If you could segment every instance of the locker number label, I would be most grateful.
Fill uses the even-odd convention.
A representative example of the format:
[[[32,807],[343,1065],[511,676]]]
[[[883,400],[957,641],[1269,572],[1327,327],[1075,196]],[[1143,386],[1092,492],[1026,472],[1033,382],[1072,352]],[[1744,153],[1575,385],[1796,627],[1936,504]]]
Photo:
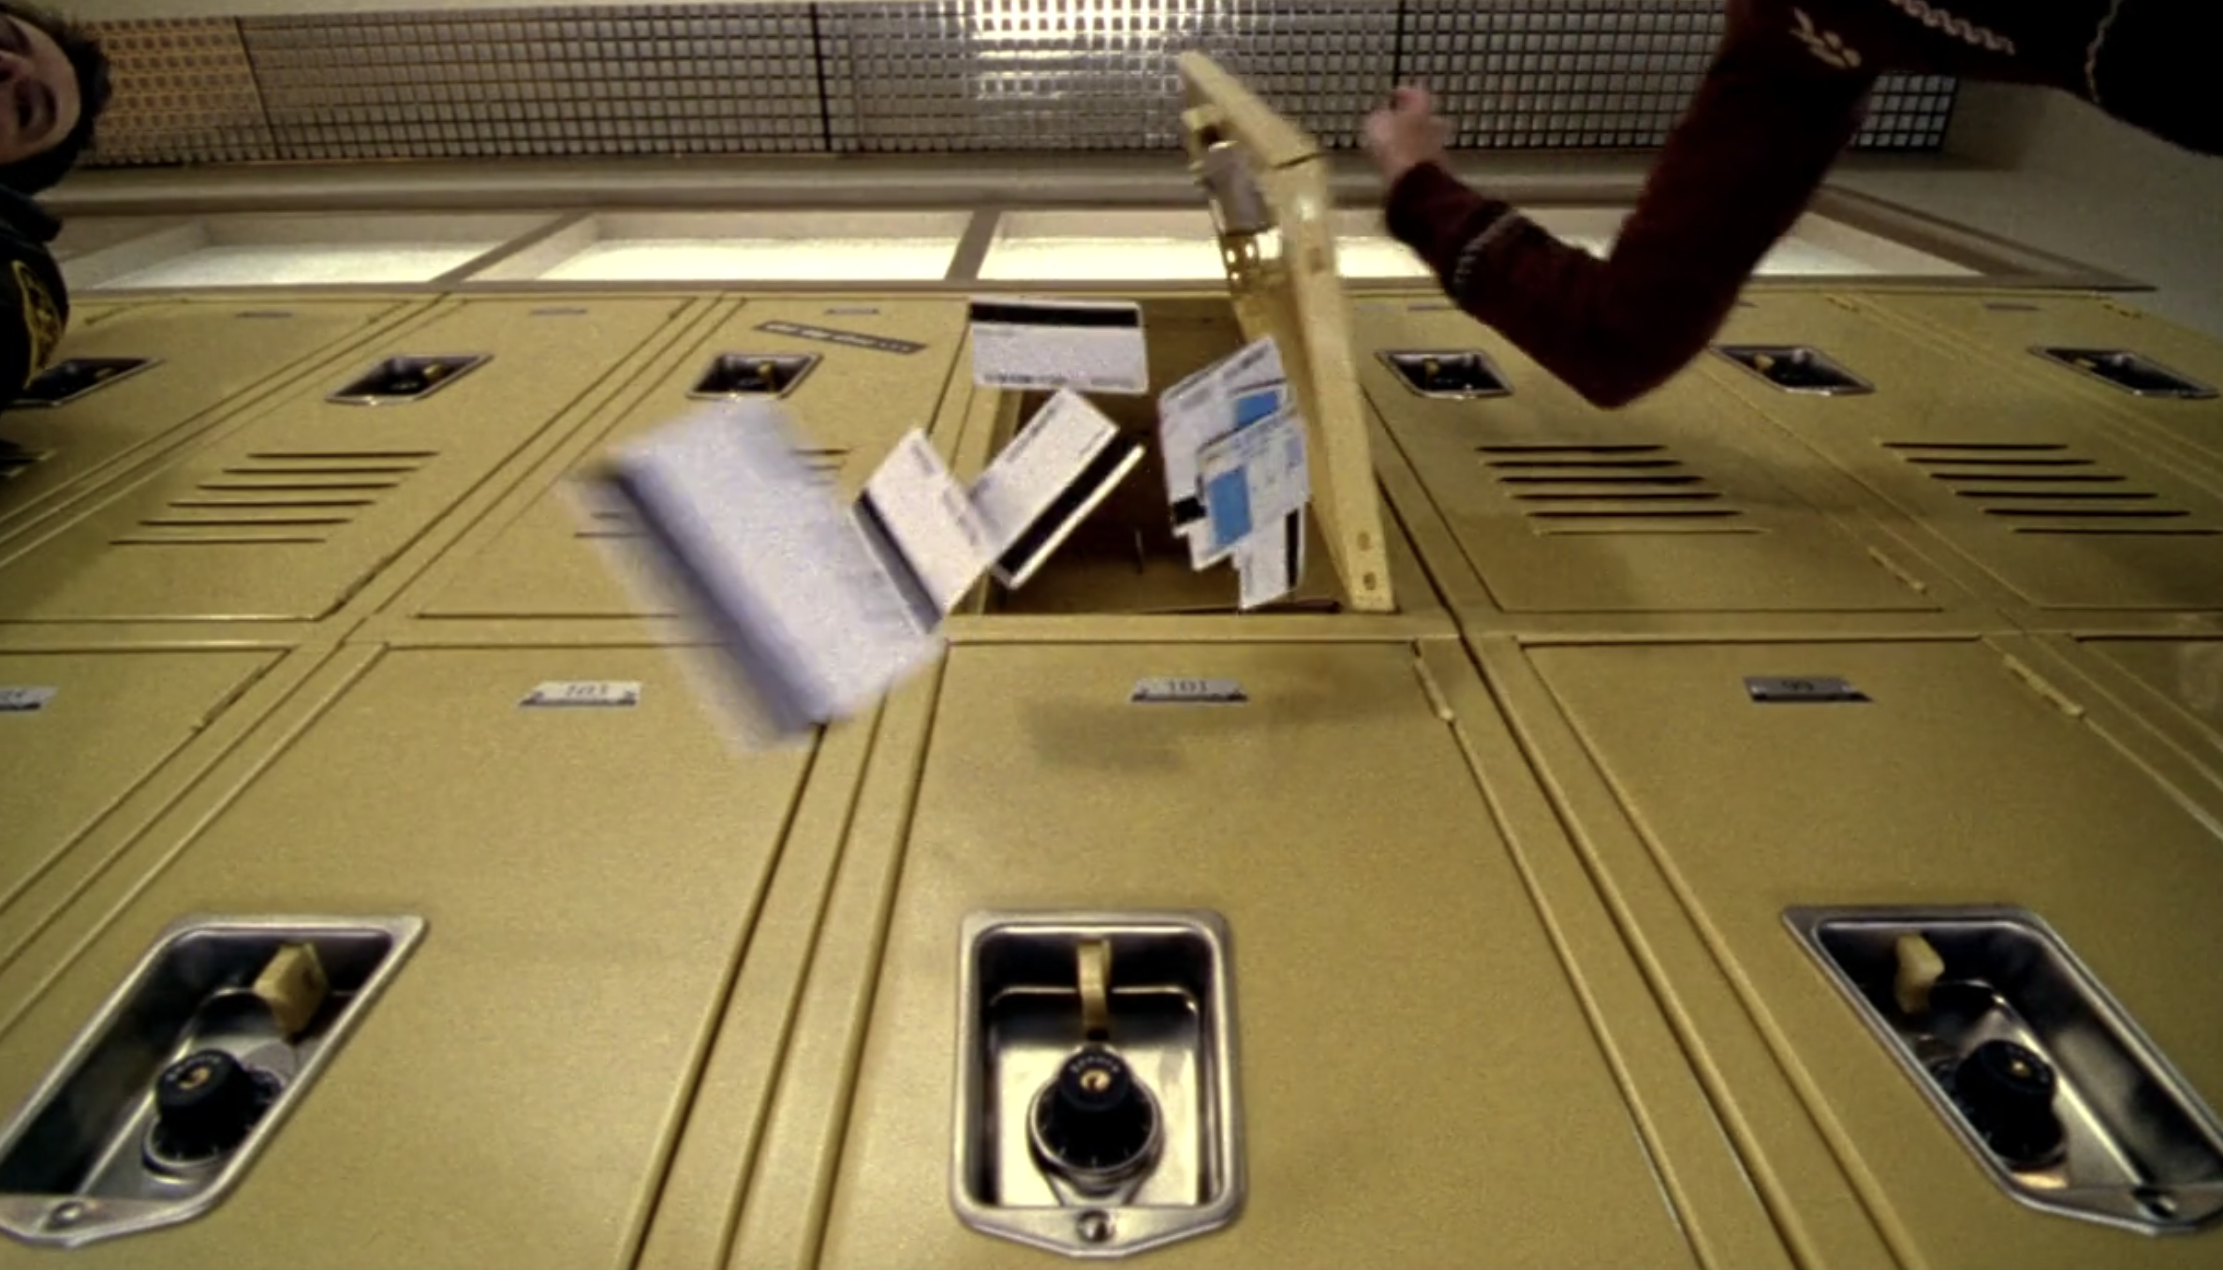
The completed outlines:
[[[1803,677],[1746,677],[1745,686],[1749,699],[1756,703],[1767,704],[1868,702],[1870,698],[1845,679],[1833,677],[1807,676]]]
[[[520,706],[533,708],[596,707],[631,707],[638,704],[641,696],[641,683],[632,681],[549,681],[539,685],[520,702]]]
[[[33,713],[43,710],[47,704],[56,694],[57,688],[45,686],[0,686],[0,713]]]
[[[1248,698],[1238,682],[1230,679],[1146,678],[1137,681],[1130,696],[1130,704],[1238,704],[1247,702]]]

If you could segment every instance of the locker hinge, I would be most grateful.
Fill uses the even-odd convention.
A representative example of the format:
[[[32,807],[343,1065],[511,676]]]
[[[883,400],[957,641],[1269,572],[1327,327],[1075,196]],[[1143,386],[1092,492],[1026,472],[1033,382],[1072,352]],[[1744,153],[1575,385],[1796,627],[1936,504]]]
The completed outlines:
[[[1928,586],[1924,581],[1899,564],[1887,554],[1876,548],[1868,547],[1868,553],[1873,560],[1911,590],[1918,594],[1927,594]]]
[[[1414,672],[1431,710],[1441,721],[1450,724],[1456,722],[1456,716],[1424,656],[1416,644],[1413,664]]]
[[[2008,672],[2071,719],[2082,719],[2085,713],[2084,708],[2062,692],[2033,668],[2010,654],[2001,653]]]

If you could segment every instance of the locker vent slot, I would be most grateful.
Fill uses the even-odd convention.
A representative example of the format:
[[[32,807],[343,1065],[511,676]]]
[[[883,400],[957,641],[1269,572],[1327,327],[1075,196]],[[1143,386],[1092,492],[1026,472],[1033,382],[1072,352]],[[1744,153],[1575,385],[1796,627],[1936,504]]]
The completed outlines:
[[[1700,474],[1690,471],[1662,445],[1647,443],[1580,444],[1489,444],[1478,448],[1483,463],[1537,533],[1557,535],[1615,533],[1759,533],[1745,518],[1746,512]]]
[[[1963,499],[1980,506],[1984,515],[2006,523],[2014,533],[2044,535],[2208,536],[2219,531],[2194,519],[2192,512],[2076,453],[2064,443],[1959,442],[1885,442],[1885,446]]]
[[[645,534],[634,515],[618,502],[608,498],[593,485],[583,485],[575,488],[584,503],[583,522],[573,535],[578,539],[634,539]],[[815,474],[828,483],[837,480],[850,452],[845,449],[811,449],[803,451],[802,458]]]
[[[257,452],[201,481],[190,494],[169,501],[160,511],[137,522],[132,530],[111,540],[115,545],[311,545],[325,542],[437,456],[433,451],[286,452]]]

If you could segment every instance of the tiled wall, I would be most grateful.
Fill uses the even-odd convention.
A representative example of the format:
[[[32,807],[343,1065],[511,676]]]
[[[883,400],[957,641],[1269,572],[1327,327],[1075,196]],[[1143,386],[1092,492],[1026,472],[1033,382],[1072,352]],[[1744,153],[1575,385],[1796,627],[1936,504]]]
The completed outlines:
[[[1655,147],[1692,93],[1722,26],[1718,0],[910,0],[905,3],[658,5],[134,22],[105,26],[120,90],[94,161],[101,164],[466,157],[1158,149],[1177,145],[1179,96],[1172,58],[1185,48],[1204,48],[1332,147],[1355,146],[1358,119],[1397,82],[1418,78],[1437,90],[1464,147]],[[1887,79],[1858,144],[1871,149],[1934,149],[1952,110],[1953,82],[1928,76]]]

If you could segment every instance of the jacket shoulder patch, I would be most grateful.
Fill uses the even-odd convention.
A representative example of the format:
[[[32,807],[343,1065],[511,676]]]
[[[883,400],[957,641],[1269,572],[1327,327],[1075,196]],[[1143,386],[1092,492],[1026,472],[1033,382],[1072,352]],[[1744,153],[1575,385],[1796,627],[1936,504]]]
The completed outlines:
[[[22,316],[28,344],[26,363],[26,383],[47,367],[62,337],[64,324],[60,309],[45,283],[25,261],[12,261],[12,274],[20,295],[23,309]]]

